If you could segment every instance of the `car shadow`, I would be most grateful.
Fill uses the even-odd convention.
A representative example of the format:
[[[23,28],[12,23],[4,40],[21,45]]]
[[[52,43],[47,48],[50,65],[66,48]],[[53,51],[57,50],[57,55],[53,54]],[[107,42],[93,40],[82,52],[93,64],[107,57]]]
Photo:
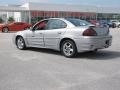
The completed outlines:
[[[29,48],[26,50],[33,51],[43,53],[54,55],[58,55],[62,56],[62,54],[58,51],[50,49],[38,48]]]
[[[99,60],[108,60],[115,59],[120,57],[120,52],[118,51],[103,50],[102,50],[101,50],[97,52],[87,52],[79,53],[74,57],[72,58],[77,59],[82,59],[87,58],[85,59]],[[61,52],[49,49],[35,48],[30,48],[27,50],[38,52],[49,54],[54,55],[62,56]]]
[[[120,57],[120,52],[118,51],[113,51],[105,50],[101,50],[97,52],[87,52],[76,54],[78,55],[74,58],[85,58],[95,60],[108,60],[115,59]]]

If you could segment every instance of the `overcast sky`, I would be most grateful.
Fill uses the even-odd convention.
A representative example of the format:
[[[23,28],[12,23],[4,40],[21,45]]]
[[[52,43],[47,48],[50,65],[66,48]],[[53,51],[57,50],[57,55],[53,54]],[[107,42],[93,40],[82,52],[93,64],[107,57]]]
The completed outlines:
[[[0,0],[0,3],[1,5],[6,4],[22,4],[28,2],[34,2],[47,3],[54,3],[67,4],[79,4],[90,5],[103,6],[107,6],[120,7],[120,0]]]

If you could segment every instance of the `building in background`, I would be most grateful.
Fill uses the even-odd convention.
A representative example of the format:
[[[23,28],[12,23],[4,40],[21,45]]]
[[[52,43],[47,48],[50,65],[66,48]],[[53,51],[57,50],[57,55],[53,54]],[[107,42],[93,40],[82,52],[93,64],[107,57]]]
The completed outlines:
[[[78,5],[64,4],[51,4],[35,3],[27,3],[23,5],[14,5],[0,6],[0,17],[5,21],[3,22],[7,23],[7,19],[10,17],[13,17],[14,18],[16,22],[24,22],[35,23],[40,20],[43,19],[47,18],[60,17],[65,18],[63,17],[68,18],[76,18],[88,20],[103,20],[101,19],[107,20],[111,20],[109,19],[113,20],[116,19],[120,20],[120,8],[107,7],[93,6]]]

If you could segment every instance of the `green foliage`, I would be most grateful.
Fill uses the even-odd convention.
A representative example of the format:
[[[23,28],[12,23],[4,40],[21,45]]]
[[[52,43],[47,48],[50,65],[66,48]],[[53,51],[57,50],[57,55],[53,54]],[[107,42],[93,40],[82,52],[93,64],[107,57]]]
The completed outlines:
[[[0,23],[3,23],[3,20],[0,16]]]
[[[15,21],[13,17],[9,17],[8,20],[8,22],[14,22]]]

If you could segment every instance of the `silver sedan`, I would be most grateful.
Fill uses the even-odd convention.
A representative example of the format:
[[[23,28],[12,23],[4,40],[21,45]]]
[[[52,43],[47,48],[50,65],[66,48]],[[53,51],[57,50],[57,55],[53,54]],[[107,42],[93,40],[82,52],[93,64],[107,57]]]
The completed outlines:
[[[57,50],[62,52],[63,55],[67,57],[72,57],[76,55],[76,53],[80,52],[93,51],[98,51],[96,50],[101,49],[108,48],[111,44],[112,40],[112,36],[110,35],[109,34],[109,28],[105,27],[97,27],[91,24],[86,21],[78,19],[66,18],[48,18],[50,19],[45,19],[37,23],[31,28],[28,30],[20,31],[16,33],[15,33],[13,38],[14,42],[18,49],[22,50],[27,48],[28,47],[46,48]]]

